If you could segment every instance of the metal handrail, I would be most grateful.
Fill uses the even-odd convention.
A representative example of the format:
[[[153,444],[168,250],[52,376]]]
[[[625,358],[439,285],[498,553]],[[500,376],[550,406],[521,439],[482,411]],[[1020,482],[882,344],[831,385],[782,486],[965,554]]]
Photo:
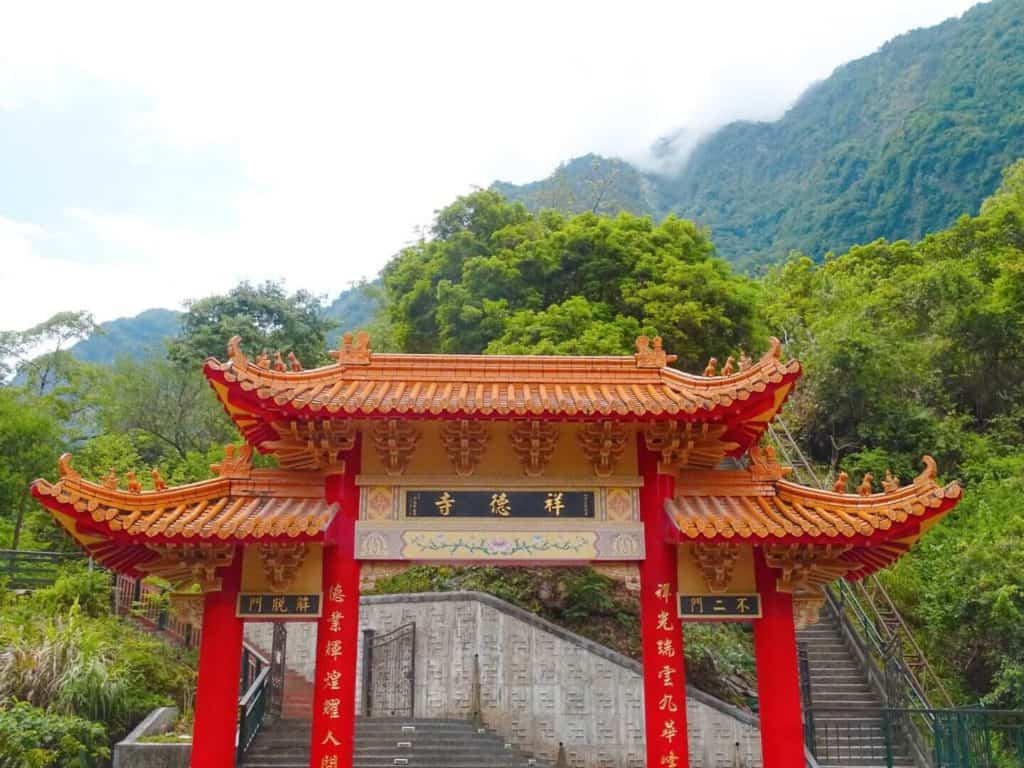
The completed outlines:
[[[899,612],[884,586],[876,576],[870,576],[870,583],[875,594],[885,602],[885,607],[897,618],[900,630],[896,632],[885,622],[875,598],[862,584],[855,586],[841,578],[831,591],[840,593],[836,601],[842,607],[848,606],[856,616],[857,622],[881,658],[887,658],[889,649],[899,647],[901,658],[897,670],[919,705],[926,709],[932,708],[925,687],[914,671],[914,663],[926,671],[946,704],[952,707],[952,699],[928,660],[909,627]],[[822,481],[783,420],[777,417],[768,430],[769,436],[784,460],[821,489],[827,489],[826,482]]]
[[[897,637],[910,645],[909,654],[905,648],[904,656],[905,660],[910,655],[921,664],[921,668],[927,672],[935,688],[941,696],[946,707],[950,708],[954,707],[953,701],[946,688],[930,663],[917,641],[912,631],[905,621],[893,602],[890,595],[876,575],[868,577],[875,593],[885,602],[886,606],[897,621],[899,626],[898,630],[893,631],[880,615],[875,598],[862,583],[858,583],[857,587],[875,611],[877,623],[890,635],[890,639]],[[916,681],[917,676],[911,668],[911,672]]]

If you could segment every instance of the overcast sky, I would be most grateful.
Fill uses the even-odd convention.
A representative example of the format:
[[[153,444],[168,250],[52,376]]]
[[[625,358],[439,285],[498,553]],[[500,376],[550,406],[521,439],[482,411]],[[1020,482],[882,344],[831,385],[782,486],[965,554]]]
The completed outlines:
[[[498,179],[522,183],[546,176],[562,161],[591,151],[641,160],[653,139],[683,125],[700,132],[733,118],[776,118],[806,87],[846,61],[868,54],[896,34],[961,14],[974,3],[963,0],[723,0],[656,2],[391,2],[310,4],[144,3],[46,2],[0,3],[0,329],[26,328],[63,309],[89,309],[102,321],[157,307],[180,308],[183,300],[225,290],[241,279],[284,279],[290,289],[305,288],[334,297],[356,278],[371,277],[453,197]]]

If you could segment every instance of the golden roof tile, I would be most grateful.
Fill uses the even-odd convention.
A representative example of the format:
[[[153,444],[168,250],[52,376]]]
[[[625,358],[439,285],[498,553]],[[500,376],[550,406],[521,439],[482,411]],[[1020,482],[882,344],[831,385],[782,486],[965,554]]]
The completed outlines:
[[[717,543],[745,540],[758,545],[795,544],[847,544],[852,546],[840,559],[851,562],[851,577],[857,578],[895,561],[920,535],[923,523],[941,517],[956,505],[963,492],[956,482],[942,486],[937,482],[934,461],[925,456],[926,469],[910,485],[865,496],[815,489],[782,479],[756,480],[748,471],[693,471],[680,473],[675,497],[665,501],[665,509],[682,541]]]
[[[238,542],[269,539],[314,540],[323,534],[338,508],[324,500],[324,478],[318,473],[254,469],[239,461],[224,460],[225,476],[178,487],[139,492],[111,488],[84,479],[71,468],[67,454],[60,461],[61,477],[56,483],[37,479],[31,486],[32,493],[91,555],[110,567],[129,562],[133,569],[156,556],[146,547],[162,543]]]

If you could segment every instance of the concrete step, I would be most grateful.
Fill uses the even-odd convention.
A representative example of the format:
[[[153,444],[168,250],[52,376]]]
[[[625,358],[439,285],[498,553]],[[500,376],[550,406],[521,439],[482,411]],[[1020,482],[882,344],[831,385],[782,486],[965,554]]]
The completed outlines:
[[[359,718],[356,722],[356,739],[353,768],[392,768],[405,766],[419,768],[550,768],[551,760],[538,760],[505,742],[498,734],[486,729],[477,729],[471,722],[454,720],[384,719]],[[269,723],[259,733],[238,768],[295,768],[308,766],[312,726],[307,720],[282,720]]]

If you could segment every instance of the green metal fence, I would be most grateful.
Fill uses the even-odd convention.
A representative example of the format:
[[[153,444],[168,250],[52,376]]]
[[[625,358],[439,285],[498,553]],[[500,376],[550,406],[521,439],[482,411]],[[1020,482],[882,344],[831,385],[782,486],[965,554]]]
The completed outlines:
[[[1024,765],[1024,710],[954,709],[952,710],[907,711],[905,716],[927,718],[931,723],[932,750],[935,768],[1019,768]]]

